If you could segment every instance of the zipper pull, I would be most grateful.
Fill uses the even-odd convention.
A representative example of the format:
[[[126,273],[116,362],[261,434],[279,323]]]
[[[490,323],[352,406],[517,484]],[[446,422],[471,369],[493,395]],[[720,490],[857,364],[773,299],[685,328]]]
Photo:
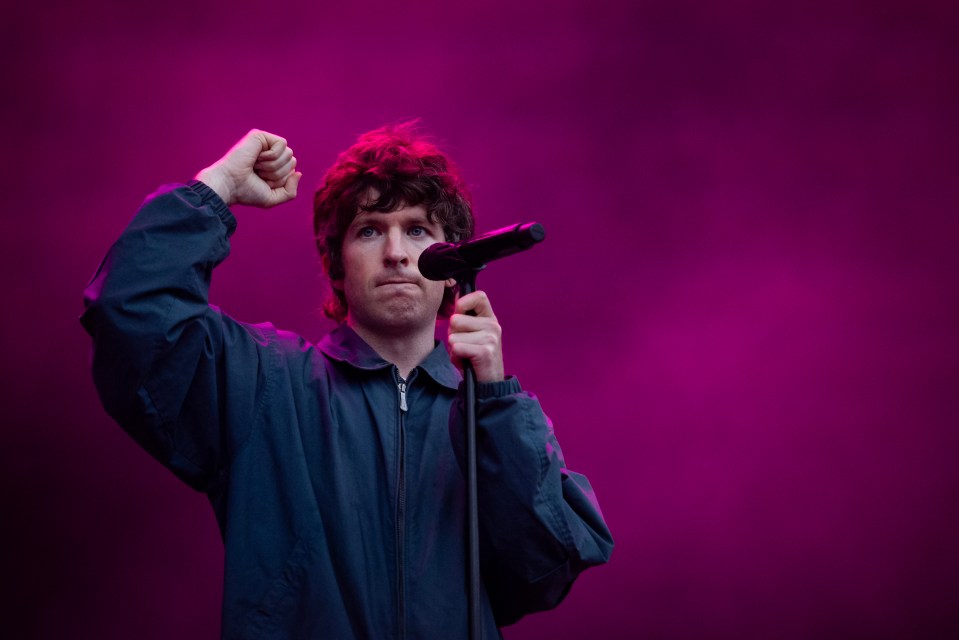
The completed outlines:
[[[402,412],[407,412],[408,408],[406,401],[406,384],[407,383],[403,382],[398,383],[398,387],[400,394],[400,408]]]

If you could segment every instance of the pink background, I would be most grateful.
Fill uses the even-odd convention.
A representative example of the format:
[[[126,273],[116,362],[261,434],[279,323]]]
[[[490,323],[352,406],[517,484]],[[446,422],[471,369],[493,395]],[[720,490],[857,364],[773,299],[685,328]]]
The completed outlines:
[[[325,168],[359,133],[398,119],[418,117],[460,164],[474,190],[480,232],[520,220],[542,222],[549,238],[533,251],[493,266],[481,278],[504,327],[507,368],[539,395],[555,424],[570,466],[591,478],[617,542],[611,564],[584,574],[562,607],[506,629],[506,638],[933,638],[959,635],[959,180],[959,13],[954,2],[564,1],[400,2],[61,2],[0,9],[3,60],[3,370],[2,491],[4,636],[39,638],[214,638],[217,634],[223,551],[209,505],[139,450],[101,410],[88,374],[89,340],[78,324],[82,290],[103,254],[145,196],[163,182],[186,181],[254,126],[288,137],[305,174],[301,198],[270,213],[240,208],[232,258],[216,272],[212,300],[239,319],[271,322],[317,341],[330,326],[318,312],[325,290],[310,238],[310,197]]]

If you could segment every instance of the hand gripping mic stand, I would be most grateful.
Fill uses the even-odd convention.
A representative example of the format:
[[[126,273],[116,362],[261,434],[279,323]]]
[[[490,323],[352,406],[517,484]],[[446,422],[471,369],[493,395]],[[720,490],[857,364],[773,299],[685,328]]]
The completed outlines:
[[[534,223],[516,225],[491,232],[467,242],[457,244],[439,243],[429,246],[420,257],[417,265],[423,276],[431,280],[444,280],[455,277],[461,296],[476,291],[476,276],[491,261],[526,249],[545,238],[545,231],[541,225]],[[466,448],[468,555],[468,592],[469,640],[480,640],[482,636],[482,622],[480,608],[479,527],[478,520],[476,433],[476,384],[475,373],[469,360],[464,360],[463,364],[466,423]],[[471,310],[468,315],[477,315]]]

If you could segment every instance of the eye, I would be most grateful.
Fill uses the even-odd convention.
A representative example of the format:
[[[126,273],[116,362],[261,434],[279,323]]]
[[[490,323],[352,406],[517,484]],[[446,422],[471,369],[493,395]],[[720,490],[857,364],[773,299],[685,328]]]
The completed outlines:
[[[358,232],[358,236],[364,238],[370,238],[375,235],[376,231],[372,226],[366,226],[361,228]]]
[[[421,226],[415,226],[410,228],[409,234],[414,237],[424,237],[428,235],[428,230]]]

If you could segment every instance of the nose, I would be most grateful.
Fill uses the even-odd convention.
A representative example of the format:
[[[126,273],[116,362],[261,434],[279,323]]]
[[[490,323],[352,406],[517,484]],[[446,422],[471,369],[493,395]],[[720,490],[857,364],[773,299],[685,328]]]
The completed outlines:
[[[398,229],[391,229],[387,235],[384,253],[384,264],[387,266],[408,265],[410,261],[410,255],[402,231]]]

